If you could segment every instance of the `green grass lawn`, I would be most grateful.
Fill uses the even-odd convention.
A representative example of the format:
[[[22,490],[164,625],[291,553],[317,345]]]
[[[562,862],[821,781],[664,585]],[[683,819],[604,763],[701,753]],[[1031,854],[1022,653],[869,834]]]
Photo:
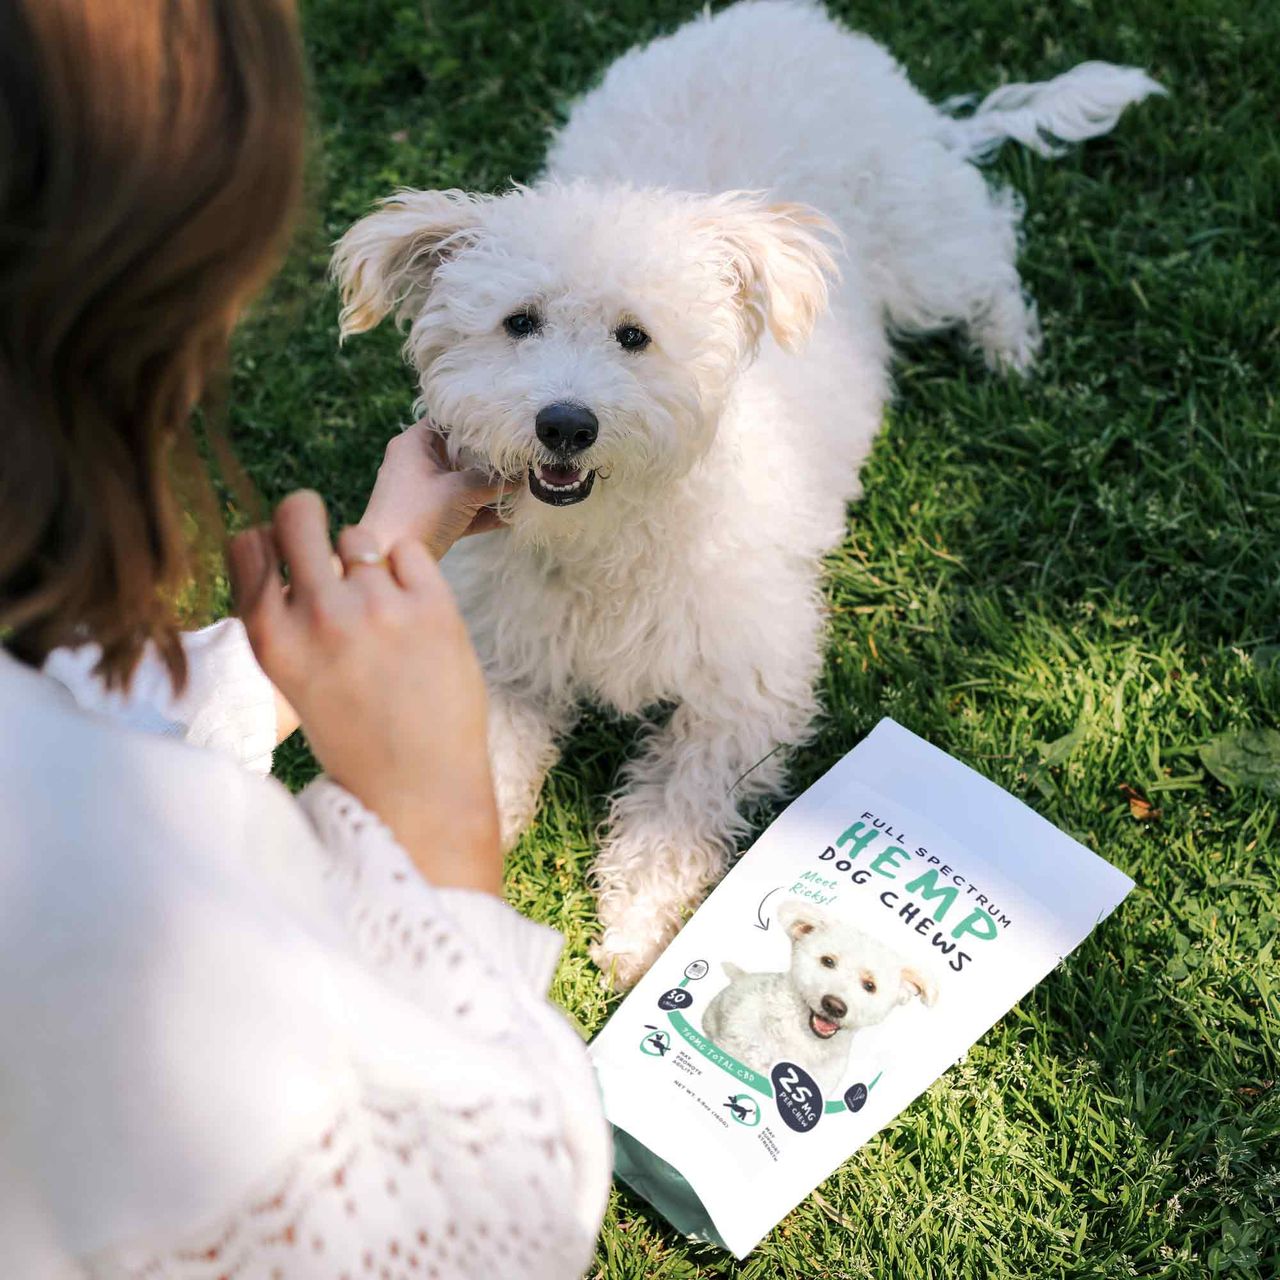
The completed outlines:
[[[681,1240],[634,1197],[616,1194],[601,1241],[596,1274],[616,1280],[644,1277],[1276,1277],[1280,1272],[1280,851],[1277,795],[1223,787],[1202,765],[1198,748],[1227,731],[1280,725],[1280,665],[1259,648],[1280,641],[1280,276],[1279,7],[1274,0],[1138,0],[1120,7],[1080,0],[1032,6],[1007,0],[889,0],[834,8],[887,43],[932,96],[1047,76],[1091,56],[1148,67],[1172,92],[1127,115],[1115,134],[1052,164],[1011,150],[992,168],[1028,198],[1024,277],[1040,304],[1047,340],[1037,376],[1023,384],[990,378],[951,340],[917,344],[902,352],[897,396],[827,581],[831,616],[822,731],[793,764],[796,789],[813,780],[886,713],[977,768],[1129,873],[1139,884],[1122,908],[923,1097],[785,1220],[745,1264]],[[239,341],[231,400],[234,445],[270,500],[301,484],[319,488],[340,520],[358,516],[386,437],[408,417],[414,389],[390,329],[336,348],[336,298],[324,280],[327,245],[378,196],[397,185],[494,187],[536,175],[548,131],[612,56],[695,13],[693,0],[439,0],[425,17],[418,0],[311,0],[304,7],[318,118],[311,213],[288,268]],[[588,1030],[611,1009],[585,953],[594,918],[584,879],[606,795],[635,727],[599,717],[578,734],[549,783],[541,818],[511,859],[510,901],[568,934],[554,997]],[[304,745],[290,744],[277,769],[294,786],[315,770]],[[1140,821],[1121,788],[1133,787],[1155,810]]]

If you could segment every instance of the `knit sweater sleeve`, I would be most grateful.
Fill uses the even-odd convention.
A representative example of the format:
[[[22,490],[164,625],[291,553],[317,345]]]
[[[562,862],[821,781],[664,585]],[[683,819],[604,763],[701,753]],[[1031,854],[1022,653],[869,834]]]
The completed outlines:
[[[167,669],[152,648],[146,651],[127,692],[108,691],[94,671],[101,655],[98,646],[90,644],[54,651],[45,662],[44,671],[65,686],[81,707],[109,717],[127,727],[178,738],[228,754],[256,773],[269,773],[276,740],[276,708],[274,688],[257,663],[240,620],[229,618],[200,630],[183,634],[181,640],[188,664],[188,684],[180,697],[173,693]]]
[[[540,999],[546,996],[563,942],[559,932],[528,920],[491,893],[437,888],[426,883],[388,829],[345,790],[322,776],[302,793],[300,801],[330,858],[328,873],[352,938],[363,961],[412,999],[421,997],[426,989],[438,997],[440,972],[438,952],[446,949],[450,965],[464,971],[456,984],[470,993],[513,983]]]
[[[63,977],[0,982],[0,1009],[13,996],[10,1026],[31,1025],[26,1083],[13,1076],[0,1129],[0,1183],[11,1160],[14,1194],[0,1212],[0,1272],[42,1280],[278,1280],[573,1279],[590,1260],[609,1185],[609,1144],[597,1088],[581,1039],[545,997],[561,939],[489,895],[437,888],[424,881],[386,828],[336,784],[321,778],[295,802],[277,783],[240,774],[246,808],[235,805],[226,765],[218,762],[221,784],[206,768],[195,798],[247,833],[245,849],[213,858],[130,843],[128,876],[84,898],[85,925],[68,918],[76,936],[102,938],[88,964],[80,946]]]

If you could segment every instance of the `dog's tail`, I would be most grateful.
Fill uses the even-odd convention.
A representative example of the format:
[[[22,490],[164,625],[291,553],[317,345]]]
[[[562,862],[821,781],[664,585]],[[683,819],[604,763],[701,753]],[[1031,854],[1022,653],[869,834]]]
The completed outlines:
[[[987,95],[970,115],[948,121],[951,146],[978,162],[991,158],[1007,139],[1012,139],[1049,159],[1064,154],[1067,145],[1105,134],[1115,126],[1125,108],[1153,95],[1164,95],[1167,91],[1142,69],[1089,60],[1046,82],[1006,84]],[[967,95],[941,103],[941,109],[949,115],[971,104],[977,95]]]

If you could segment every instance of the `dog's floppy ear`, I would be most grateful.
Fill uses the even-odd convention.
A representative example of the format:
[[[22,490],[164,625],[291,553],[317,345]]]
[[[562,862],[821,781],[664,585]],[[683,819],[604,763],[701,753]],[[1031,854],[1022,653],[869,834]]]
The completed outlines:
[[[820,928],[823,922],[819,913],[802,900],[791,900],[782,904],[777,911],[776,919],[790,938],[794,941]]]
[[[421,191],[404,189],[383,201],[380,208],[354,224],[336,244],[331,270],[342,289],[341,338],[371,329],[393,310],[398,322],[409,318],[421,308],[433,274],[445,255],[477,227],[484,198],[457,190]]]
[[[933,977],[911,967],[904,967],[900,974],[901,988],[899,1003],[905,1003],[916,996],[928,1007],[933,1007],[938,997],[937,985]]]
[[[794,203],[768,203],[762,196],[734,191],[707,201],[707,222],[724,256],[724,268],[733,282],[753,342],[758,340],[765,323],[782,348],[794,351],[804,342],[827,303],[828,277],[839,274],[829,242],[839,240],[839,232],[830,220],[810,206]]]

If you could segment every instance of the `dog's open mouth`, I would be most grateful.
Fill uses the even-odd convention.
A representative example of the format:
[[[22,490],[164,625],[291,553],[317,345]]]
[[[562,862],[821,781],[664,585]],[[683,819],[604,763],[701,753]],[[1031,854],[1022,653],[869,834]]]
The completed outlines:
[[[533,496],[544,503],[555,506],[566,506],[575,504],[585,499],[591,492],[597,473],[593,470],[585,472],[578,468],[544,465],[529,468],[529,488]]]
[[[841,1028],[840,1023],[830,1020],[815,1012],[811,1012],[809,1024],[812,1033],[822,1039],[828,1039],[835,1035]]]

